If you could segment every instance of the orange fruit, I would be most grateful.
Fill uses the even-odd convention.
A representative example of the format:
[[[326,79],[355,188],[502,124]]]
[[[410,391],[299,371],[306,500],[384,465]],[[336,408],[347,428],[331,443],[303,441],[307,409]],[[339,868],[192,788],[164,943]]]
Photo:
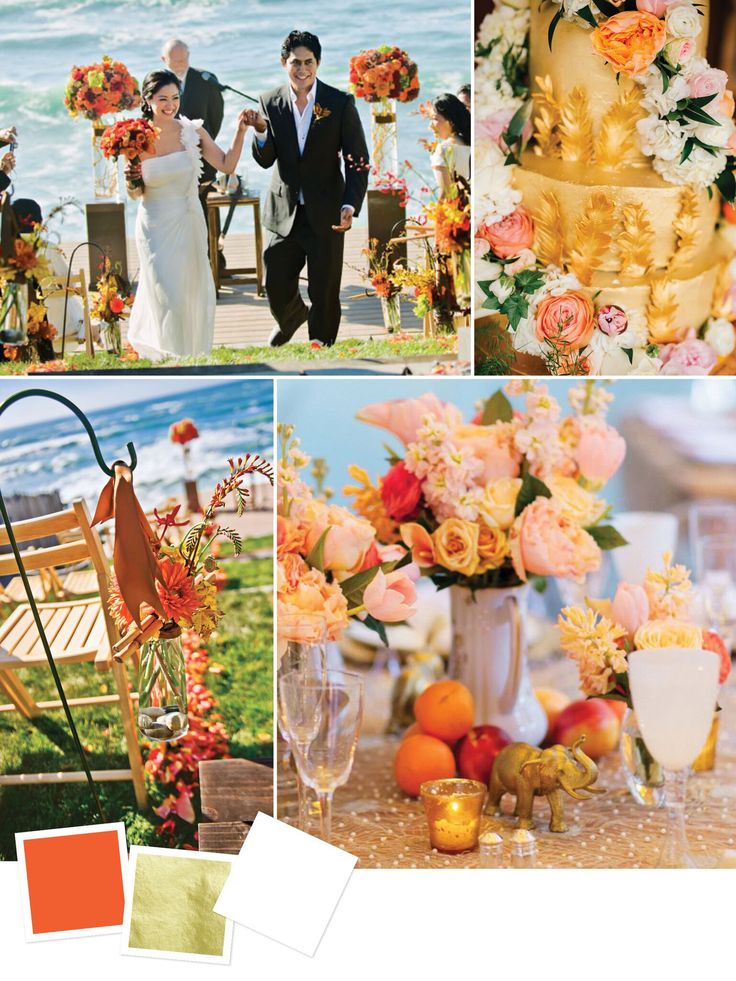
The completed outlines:
[[[394,763],[394,775],[397,783],[407,795],[415,797],[419,795],[419,788],[424,781],[456,777],[456,768],[454,754],[447,744],[432,736],[417,734],[402,741],[397,752]]]
[[[406,739],[412,736],[421,734],[425,734],[417,722],[412,723],[405,731],[402,736],[402,740]]]
[[[548,723],[547,734],[550,734],[558,716],[570,703],[571,699],[562,692],[556,689],[540,687],[534,689],[534,694],[542,706],[547,716]]]
[[[416,699],[414,707],[415,717],[423,732],[449,743],[454,743],[465,736],[473,726],[475,712],[474,699],[468,688],[458,681],[448,679],[437,682],[427,687]]]

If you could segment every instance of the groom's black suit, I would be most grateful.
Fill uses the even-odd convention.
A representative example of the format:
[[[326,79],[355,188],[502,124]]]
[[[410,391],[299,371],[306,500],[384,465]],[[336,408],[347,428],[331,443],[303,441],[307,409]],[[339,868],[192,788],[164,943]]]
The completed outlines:
[[[200,71],[190,66],[186,75],[180,101],[180,114],[191,120],[201,119],[206,132],[215,140],[221,127],[224,113],[224,101],[221,91],[213,83],[205,81]],[[203,173],[200,183],[202,184],[213,181],[217,171],[207,162],[203,160]]]
[[[350,205],[358,215],[366,193],[368,180],[368,152],[361,122],[352,96],[317,80],[312,119],[303,151],[300,155],[289,84],[261,96],[261,114],[267,122],[267,132],[253,141],[253,157],[263,168],[276,167],[264,206],[263,225],[273,233],[265,250],[266,288],[272,313],[279,324],[282,339],[287,341],[307,318],[307,308],[299,294],[299,274],[307,262],[310,307],[308,318],[310,337],[329,345],[336,341],[341,315],[339,296],[343,261],[344,233],[333,231],[331,226],[339,225],[342,205]],[[340,166],[340,156],[345,162],[345,176]]]

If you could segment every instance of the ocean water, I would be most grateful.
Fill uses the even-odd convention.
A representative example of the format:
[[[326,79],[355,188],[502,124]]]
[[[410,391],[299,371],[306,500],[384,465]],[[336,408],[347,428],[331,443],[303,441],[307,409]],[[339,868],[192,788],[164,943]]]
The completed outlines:
[[[419,102],[456,89],[471,77],[471,29],[469,4],[447,4],[438,0],[317,0],[307,5],[289,0],[25,0],[0,0],[0,127],[16,124],[19,135],[15,195],[36,198],[46,212],[63,197],[73,196],[82,204],[92,199],[90,123],[69,117],[63,105],[64,87],[72,65],[92,63],[106,53],[123,61],[138,79],[160,65],[160,47],[165,40],[176,35],[189,43],[193,66],[215,72],[220,80],[256,97],[285,79],[278,57],[282,38],[293,28],[307,29],[319,35],[324,52],[319,76],[327,83],[346,89],[349,57],[362,49],[388,43],[401,45],[418,64],[421,84]],[[399,154],[431,178],[427,153],[417,142],[432,135],[415,102],[399,108]],[[225,119],[218,141],[228,147],[238,110],[250,104],[232,93],[225,93]],[[262,191],[270,177],[251,160],[247,143],[239,167],[250,187]],[[83,214],[74,208],[57,231],[66,242],[79,238],[84,229]],[[127,204],[128,235],[132,235],[135,205]],[[360,100],[358,104],[368,134],[369,107]],[[243,229],[242,214],[234,224],[234,231]]]
[[[271,461],[273,452],[273,418],[272,383],[267,380],[250,380],[196,389],[188,386],[183,396],[161,396],[87,413],[97,435],[103,457],[109,465],[118,459],[128,461],[127,442],[133,442],[139,461],[133,477],[138,498],[146,509],[157,505],[173,494],[181,495],[184,472],[182,447],[169,442],[169,425],[187,416],[195,422],[201,436],[190,444],[192,465],[203,497],[229,472],[227,457],[258,453]],[[20,426],[0,432],[0,486],[4,494],[19,493],[30,494],[58,489],[65,504],[80,496],[93,508],[108,477],[97,466],[88,436],[75,416],[70,413],[61,418],[30,426]],[[22,405],[9,410],[22,415]]]

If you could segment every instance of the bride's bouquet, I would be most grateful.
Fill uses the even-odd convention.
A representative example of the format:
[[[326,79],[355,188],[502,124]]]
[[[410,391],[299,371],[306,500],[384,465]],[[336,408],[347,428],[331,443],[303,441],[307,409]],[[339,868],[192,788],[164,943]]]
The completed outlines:
[[[104,157],[117,160],[122,156],[132,163],[139,164],[142,153],[156,154],[155,146],[159,131],[149,120],[141,118],[122,120],[106,128],[101,138],[100,147]],[[131,187],[143,187],[141,179],[131,179]]]

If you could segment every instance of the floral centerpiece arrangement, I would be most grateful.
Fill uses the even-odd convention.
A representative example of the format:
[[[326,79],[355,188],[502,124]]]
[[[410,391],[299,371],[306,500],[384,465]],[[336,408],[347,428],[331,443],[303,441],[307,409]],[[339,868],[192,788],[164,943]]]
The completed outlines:
[[[161,613],[143,604],[135,617],[123,595],[125,591],[113,573],[110,583],[109,610],[124,638],[120,645],[130,649],[131,644],[142,648],[139,673],[139,729],[146,738],[165,741],[180,738],[188,729],[186,681],[181,643],[182,630],[195,630],[202,641],[206,641],[215,629],[223,614],[218,605],[215,575],[219,567],[212,553],[212,545],[222,536],[231,542],[236,556],[242,550],[242,541],[236,529],[219,523],[218,512],[225,508],[229,495],[234,495],[238,516],[245,511],[249,492],[242,485],[246,476],[259,472],[273,482],[273,467],[259,456],[249,455],[243,458],[229,460],[230,472],[227,478],[217,484],[202,517],[189,528],[178,546],[167,543],[167,532],[173,528],[189,526],[190,522],[177,520],[180,506],[160,516],[154,509],[155,531],[148,526],[155,573],[155,586]]]
[[[173,424],[170,428],[169,433],[169,437],[172,443],[181,445],[184,459],[184,467],[187,480],[193,480],[190,457],[191,452],[189,444],[194,440],[199,438],[199,432],[195,424],[191,419],[185,418]]]
[[[611,510],[599,492],[620,467],[625,455],[625,441],[605,419],[612,395],[588,382],[568,393],[573,412],[566,417],[545,386],[529,381],[513,381],[486,401],[474,419],[467,423],[458,409],[430,395],[367,406],[358,413],[358,419],[389,431],[404,444],[400,453],[391,452],[391,468],[374,485],[366,472],[355,467],[351,474],[357,483],[344,491],[355,498],[355,510],[374,525],[382,541],[410,548],[415,565],[441,589],[451,587],[454,635],[454,673],[471,688],[481,724],[497,724],[516,737],[544,734],[547,719],[531,693],[520,643],[527,582],[553,576],[582,581],[601,566],[601,552],[626,543],[608,520]],[[510,676],[522,679],[513,699],[504,694]],[[514,410],[508,396],[525,396],[525,411]],[[489,668],[488,657],[494,658],[498,677]]]
[[[84,66],[73,66],[66,86],[64,104],[72,117],[82,116],[94,122],[106,115],[136,108],[140,105],[140,89],[137,81],[122,62],[113,60],[110,56],[104,56],[100,62]]]
[[[279,424],[280,451],[277,502],[277,584],[278,616],[303,613],[318,613],[324,615],[328,640],[337,640],[352,618],[359,618],[387,644],[385,624],[402,622],[415,613],[414,571],[407,548],[381,542],[373,524],[365,518],[357,517],[344,507],[329,504],[315,495],[300,476],[311,460],[302,450],[291,425]],[[281,640],[297,639],[285,636],[280,628]]]
[[[43,297],[43,284],[52,276],[53,272],[47,253],[48,245],[47,228],[38,223],[31,230],[23,232],[14,240],[12,253],[4,262],[0,259],[0,342],[2,346],[2,359],[8,361],[38,362],[52,360],[54,356],[52,341],[57,334],[56,328],[49,322],[47,309]]]
[[[107,255],[101,265],[101,270],[96,285],[96,290],[91,298],[90,311],[91,317],[99,321],[101,333],[104,337],[109,351],[118,357],[122,357],[122,338],[121,327],[122,321],[128,317],[135,297],[126,289],[120,270],[120,264],[114,271],[110,259]]]
[[[368,262],[368,278],[376,296],[380,298],[384,322],[387,333],[392,334],[401,330],[400,298],[401,290],[393,276],[393,250],[391,246],[381,248],[377,239],[373,238],[369,242],[369,246],[362,251]]]
[[[420,87],[418,69],[416,64],[405,51],[396,46],[383,45],[377,48],[364,50],[350,59],[349,80],[353,94],[369,103],[384,102],[388,100],[397,100],[401,102],[410,102],[418,97]]]
[[[141,118],[121,120],[106,128],[101,138],[100,147],[103,154],[106,158],[117,161],[121,156],[134,164],[140,164],[141,153],[156,154],[156,143],[159,132],[150,120]],[[142,187],[143,183],[141,177],[131,181],[131,187]]]

